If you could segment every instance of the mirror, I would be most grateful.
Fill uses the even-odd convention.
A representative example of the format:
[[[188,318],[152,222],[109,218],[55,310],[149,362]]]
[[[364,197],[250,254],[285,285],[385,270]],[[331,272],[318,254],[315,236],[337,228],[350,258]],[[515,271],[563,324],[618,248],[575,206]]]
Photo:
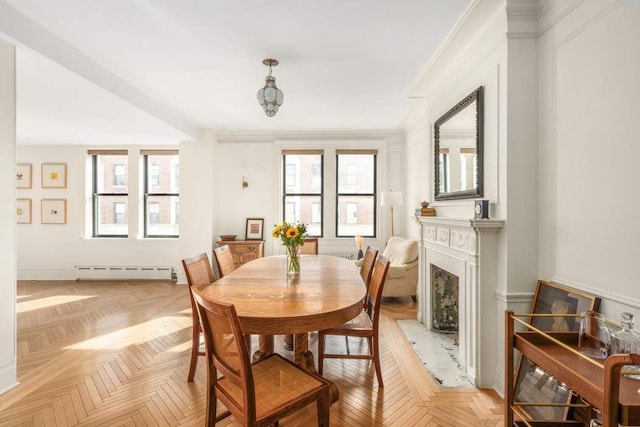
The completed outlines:
[[[480,87],[457,104],[436,121],[434,125],[434,135],[435,183],[434,196],[435,200],[461,199],[483,197],[483,87]]]

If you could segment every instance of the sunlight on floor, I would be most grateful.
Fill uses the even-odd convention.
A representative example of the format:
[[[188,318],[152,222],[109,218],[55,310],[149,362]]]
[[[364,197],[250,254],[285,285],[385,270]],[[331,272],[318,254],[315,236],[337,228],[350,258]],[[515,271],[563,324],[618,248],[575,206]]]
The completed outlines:
[[[97,350],[102,349],[115,350],[124,348],[131,345],[140,344],[151,341],[160,337],[166,335],[179,331],[187,327],[191,327],[191,319],[180,316],[162,316],[155,319],[109,333],[69,346],[64,349],[87,350]]]
[[[98,297],[95,295],[62,295],[60,296],[55,296],[40,298],[35,300],[23,301],[18,300],[17,305],[17,313],[24,313],[30,311],[63,304]],[[24,299],[26,297],[21,295],[20,299]]]

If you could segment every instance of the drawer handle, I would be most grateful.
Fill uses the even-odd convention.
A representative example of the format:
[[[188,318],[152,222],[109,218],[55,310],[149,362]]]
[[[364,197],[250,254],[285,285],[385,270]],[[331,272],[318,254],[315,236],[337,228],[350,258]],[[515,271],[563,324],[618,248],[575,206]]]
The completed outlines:
[[[251,251],[255,250],[255,247],[249,247],[249,250],[253,250]]]

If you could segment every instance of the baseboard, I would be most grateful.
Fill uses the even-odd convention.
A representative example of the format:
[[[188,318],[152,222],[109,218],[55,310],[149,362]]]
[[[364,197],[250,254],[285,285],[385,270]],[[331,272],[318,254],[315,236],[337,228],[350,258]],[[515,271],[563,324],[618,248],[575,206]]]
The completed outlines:
[[[76,280],[77,275],[75,269],[67,270],[22,270],[18,269],[17,272],[17,280]]]
[[[4,393],[18,385],[17,378],[17,374],[16,361],[17,360],[13,359],[8,362],[0,366],[0,395]]]

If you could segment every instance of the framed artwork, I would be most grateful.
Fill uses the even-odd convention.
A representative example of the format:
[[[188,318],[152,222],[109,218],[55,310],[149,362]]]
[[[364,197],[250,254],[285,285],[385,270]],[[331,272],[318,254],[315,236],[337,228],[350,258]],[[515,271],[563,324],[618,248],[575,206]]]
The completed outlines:
[[[539,403],[543,404],[548,403],[568,405],[574,402],[574,396],[570,389],[563,383],[557,380],[532,362],[526,357],[521,357],[520,359],[514,392],[514,402]],[[521,406],[520,409],[533,420],[567,420],[569,415],[570,406],[526,406]]]
[[[41,188],[67,188],[67,167],[66,163],[43,163],[41,166]]]
[[[66,215],[66,206],[67,202],[66,199],[41,199],[41,224],[66,224],[67,220]]]
[[[32,163],[18,163],[16,166],[16,189],[32,189]]]
[[[593,295],[550,282],[539,280],[537,284],[532,305],[531,313],[538,314],[549,314],[553,313],[564,314],[578,314],[590,310],[598,311],[601,299]],[[579,332],[580,322],[579,317],[562,317],[533,317],[529,319],[529,323],[533,326],[543,331],[554,332]]]
[[[16,199],[16,218],[18,224],[32,224],[32,199]]]
[[[263,232],[264,218],[246,218],[246,229],[245,240],[263,240]]]

